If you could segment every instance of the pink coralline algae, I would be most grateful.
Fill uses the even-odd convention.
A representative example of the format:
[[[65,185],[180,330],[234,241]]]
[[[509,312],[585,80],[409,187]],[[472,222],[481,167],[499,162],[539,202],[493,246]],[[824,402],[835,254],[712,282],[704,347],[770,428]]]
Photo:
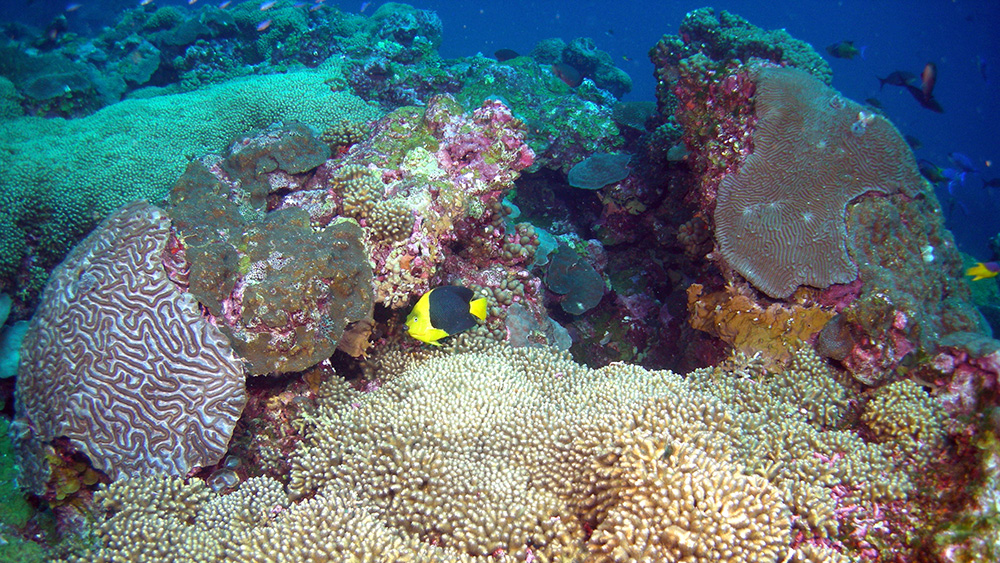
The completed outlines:
[[[1000,342],[972,334],[957,334],[945,339],[945,343],[931,361],[929,368],[922,371],[919,375],[938,386],[937,395],[944,406],[953,415],[968,416],[1000,404]]]
[[[112,477],[159,472],[183,476],[194,468],[215,464],[225,454],[232,432],[246,401],[243,370],[226,337],[201,315],[195,299],[172,284],[163,266],[171,224],[163,211],[144,202],[135,202],[113,214],[71,252],[64,262],[54,271],[26,337],[17,382],[18,417],[23,430],[21,452],[37,451],[37,444],[63,437],[88,456],[93,465]],[[25,475],[35,492],[43,490],[45,475]]]
[[[252,374],[299,372],[332,355],[352,325],[369,326],[372,312],[371,272],[362,243],[362,231],[355,221],[341,217],[316,228],[310,211],[325,213],[322,201],[296,200],[309,208],[288,205],[277,208],[277,193],[297,192],[312,178],[312,170],[329,158],[329,151],[308,127],[292,124],[269,129],[236,142],[224,158],[210,155],[192,163],[173,189],[171,214],[191,270],[187,278],[191,291],[219,322]]]
[[[503,261],[498,252],[508,241],[501,202],[522,170],[532,164],[534,155],[526,143],[524,126],[501,101],[490,100],[468,113],[450,95],[433,98],[425,109],[401,108],[377,122],[370,137],[318,169],[306,190],[324,190],[340,211],[356,218],[365,230],[375,274],[375,301],[392,308],[405,307],[436,283],[451,281],[467,269],[477,271],[500,262],[513,273],[518,260]]]

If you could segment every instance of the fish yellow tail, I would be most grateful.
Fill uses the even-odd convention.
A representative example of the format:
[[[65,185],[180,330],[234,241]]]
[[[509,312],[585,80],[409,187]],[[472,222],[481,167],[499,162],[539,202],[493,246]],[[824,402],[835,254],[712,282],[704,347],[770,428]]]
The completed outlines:
[[[967,269],[965,273],[966,276],[972,276],[974,281],[990,278],[997,276],[998,272],[990,270],[984,263],[979,262],[974,266]]]
[[[485,320],[486,316],[487,308],[487,302],[486,298],[480,298],[470,302],[470,311],[473,315],[481,320]]]

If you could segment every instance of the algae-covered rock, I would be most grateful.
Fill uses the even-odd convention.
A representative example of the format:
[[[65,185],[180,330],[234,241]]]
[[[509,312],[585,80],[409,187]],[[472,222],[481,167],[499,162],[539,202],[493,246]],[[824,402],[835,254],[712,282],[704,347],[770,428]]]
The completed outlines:
[[[549,262],[544,281],[547,288],[556,293],[563,295],[560,305],[565,312],[575,315],[580,315],[597,306],[603,297],[605,290],[605,283],[599,273],[585,259],[568,247],[562,246],[549,255]]]

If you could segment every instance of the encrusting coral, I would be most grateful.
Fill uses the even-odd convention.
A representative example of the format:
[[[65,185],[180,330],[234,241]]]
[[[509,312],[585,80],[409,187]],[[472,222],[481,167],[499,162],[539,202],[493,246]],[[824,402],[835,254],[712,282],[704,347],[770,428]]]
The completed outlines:
[[[340,379],[324,382],[317,405],[297,421],[304,438],[293,455],[288,501],[274,480],[250,480],[227,497],[197,493],[195,508],[154,505],[155,510],[142,510],[143,495],[188,498],[205,486],[153,480],[114,483],[99,495],[106,508],[117,512],[102,524],[102,561],[124,560],[128,553],[145,553],[148,561],[166,561],[200,541],[205,549],[196,561],[484,561],[506,556],[525,561],[682,561],[689,562],[822,561],[826,555],[867,548],[870,508],[908,498],[911,468],[892,457],[895,438],[886,434],[884,444],[865,443],[856,433],[838,429],[847,410],[844,391],[813,352],[797,352],[787,373],[738,375],[713,367],[682,376],[620,363],[593,371],[549,349],[492,345],[472,353],[394,351],[372,359],[372,385],[359,392]],[[216,503],[247,517],[210,520]],[[898,400],[915,408],[926,406],[919,395],[901,393]],[[805,392],[780,394],[788,385],[799,385]],[[150,543],[171,546],[158,556]],[[167,544],[153,538],[177,539]]]

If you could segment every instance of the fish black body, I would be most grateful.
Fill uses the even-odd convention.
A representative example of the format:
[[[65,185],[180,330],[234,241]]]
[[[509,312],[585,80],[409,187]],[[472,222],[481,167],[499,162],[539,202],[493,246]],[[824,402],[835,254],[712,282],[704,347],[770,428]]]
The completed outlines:
[[[414,338],[423,342],[437,346],[438,340],[469,329],[477,325],[479,320],[486,319],[486,298],[474,299],[475,295],[471,289],[464,287],[447,285],[434,288],[423,295],[416,304],[406,320],[406,331]]]
[[[853,41],[840,41],[840,42],[827,46],[826,51],[831,55],[837,58],[847,59],[849,60],[854,58],[858,55],[863,53],[863,49],[856,48]]]
[[[497,61],[502,62],[516,58],[522,55],[511,49],[503,48],[503,49],[496,50],[494,54]]]
[[[912,85],[906,85],[905,87],[918,102],[923,107],[937,113],[942,113],[944,112],[943,108],[937,100],[932,96],[925,96],[924,92],[922,89]]]
[[[906,71],[894,71],[884,78],[875,77],[880,81],[880,90],[887,84],[894,86],[899,86],[904,87],[909,85],[913,85],[917,82],[917,77],[914,73]]]

